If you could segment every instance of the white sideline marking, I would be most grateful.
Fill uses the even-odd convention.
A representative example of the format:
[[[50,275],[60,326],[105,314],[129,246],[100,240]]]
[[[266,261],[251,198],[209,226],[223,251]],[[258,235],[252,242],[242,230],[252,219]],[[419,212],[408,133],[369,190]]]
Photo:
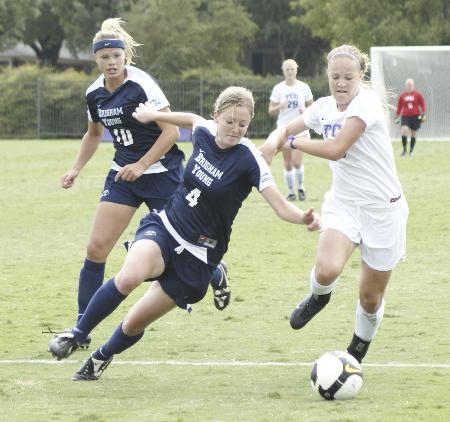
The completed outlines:
[[[112,364],[121,365],[148,365],[195,366],[225,366],[268,367],[276,367],[311,366],[313,362],[263,362],[241,361],[187,361],[165,360],[155,360],[153,361],[113,361]],[[386,367],[401,368],[420,368],[424,369],[443,368],[450,368],[450,364],[406,363],[364,363],[363,366],[368,367],[382,368]],[[0,360],[0,365],[9,364],[37,364],[50,365],[73,364],[83,362],[76,360],[65,360],[59,361],[48,359],[21,359],[17,360]]]

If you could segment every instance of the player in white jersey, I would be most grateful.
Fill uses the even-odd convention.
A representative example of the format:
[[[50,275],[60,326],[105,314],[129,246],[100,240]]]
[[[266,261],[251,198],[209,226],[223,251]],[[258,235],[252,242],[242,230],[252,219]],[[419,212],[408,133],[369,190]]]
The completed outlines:
[[[214,120],[207,120],[190,113],[166,113],[158,111],[149,103],[140,105],[133,115],[140,123],[162,122],[192,129],[193,153],[186,164],[182,182],[163,210],[151,213],[142,219],[135,240],[119,273],[100,288],[90,302],[83,316],[65,342],[59,342],[58,351],[60,359],[69,356],[85,339],[88,333],[106,317],[114,311],[126,297],[146,279],[155,279],[147,293],[133,306],[107,343],[95,351],[72,379],[82,381],[98,379],[115,354],[121,353],[141,339],[147,326],[177,306],[189,310],[190,305],[201,300],[207,291],[213,272],[227,250],[233,222],[243,202],[255,187],[280,218],[295,224],[306,224],[309,230],[316,230],[319,226],[318,217],[311,208],[304,212],[286,200],[276,186],[269,169],[259,150],[244,136],[254,115],[254,101],[250,91],[241,87],[229,87],[221,93],[216,101],[213,114]]]
[[[313,103],[313,96],[310,87],[305,83],[297,79],[298,65],[294,59],[288,59],[282,62],[282,69],[285,80],[274,86],[270,98],[270,102],[268,111],[270,115],[277,115],[277,127],[283,127],[302,114],[306,107]],[[284,177],[288,190],[287,200],[296,200],[295,187],[295,180],[297,183],[297,189],[299,200],[306,200],[306,194],[304,186],[304,176],[305,172],[303,162],[303,152],[297,148],[296,150],[287,148],[282,151],[284,163]],[[310,134],[308,129],[298,135],[310,140]]]
[[[361,363],[382,320],[384,309],[384,292],[394,267],[405,256],[406,230],[408,207],[397,175],[390,138],[381,102],[375,93],[362,82],[368,66],[368,57],[353,46],[343,45],[332,50],[328,56],[328,77],[331,96],[319,99],[298,118],[286,126],[273,131],[261,149],[269,163],[274,153],[284,145],[288,136],[310,128],[323,135],[324,142],[297,138],[293,142],[294,147],[312,155],[330,160],[333,177],[331,189],[326,193],[322,209],[322,229],[319,240],[316,261],[310,275],[311,295],[297,305],[291,316],[291,326],[295,329],[302,328],[327,304],[347,261],[358,245],[361,251],[361,271],[359,289],[359,301],[356,311],[355,333],[347,350]]]

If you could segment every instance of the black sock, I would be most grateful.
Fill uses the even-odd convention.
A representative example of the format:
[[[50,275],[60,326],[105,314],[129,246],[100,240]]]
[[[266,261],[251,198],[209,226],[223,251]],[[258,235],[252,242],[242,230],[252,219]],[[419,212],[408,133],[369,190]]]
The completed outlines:
[[[354,334],[351,342],[347,349],[347,352],[356,358],[356,360],[360,363],[365,356],[368,350],[370,343],[370,341],[365,341],[360,338],[355,334]]]
[[[415,137],[411,137],[410,149],[410,153],[412,153],[416,142],[416,138]]]
[[[402,140],[403,150],[404,151],[406,152],[407,148],[407,136],[402,136]]]

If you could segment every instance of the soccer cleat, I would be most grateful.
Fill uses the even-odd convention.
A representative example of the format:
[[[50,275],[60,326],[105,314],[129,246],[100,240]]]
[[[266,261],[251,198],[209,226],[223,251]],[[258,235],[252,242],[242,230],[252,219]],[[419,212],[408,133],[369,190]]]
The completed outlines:
[[[52,355],[54,357],[59,360],[69,357],[72,353],[80,347],[80,346],[75,339],[73,332],[70,330],[65,330],[65,331],[54,336],[50,341],[48,345],[48,350]],[[86,347],[88,347],[90,340]]]
[[[406,155],[406,150],[403,150],[401,154],[401,158],[402,157]]]
[[[134,242],[134,240],[128,240],[123,243],[123,244],[127,252],[129,251],[131,247]]]
[[[410,151],[409,155],[412,157],[414,154],[414,152],[412,151]]]
[[[298,304],[293,311],[290,318],[290,324],[293,329],[299,329],[303,327],[318,313],[324,308],[329,301],[332,293],[321,295],[311,295]]]
[[[113,357],[111,357],[107,360],[100,360],[96,359],[91,356],[86,361],[80,369],[80,370],[76,372],[72,378],[72,380],[77,381],[93,381],[98,380],[104,371],[112,361]]]
[[[305,201],[306,197],[306,193],[305,193],[304,189],[298,189],[298,196],[300,201]]]
[[[89,348],[92,339],[90,335],[88,335],[84,342],[80,343],[79,346],[80,349],[87,350]]]
[[[76,350],[79,348],[84,350],[88,349],[91,343],[91,337],[89,334],[86,338],[82,343],[77,343],[74,337],[73,330],[67,329],[62,332],[56,333],[50,329],[46,332],[57,334],[50,341],[48,347],[48,351],[55,357],[60,360],[69,356]]]
[[[221,280],[217,284],[213,281],[210,283],[213,290],[214,298],[214,304],[217,310],[221,310],[225,309],[229,305],[231,295],[231,291],[227,274],[227,265],[224,260],[220,262],[219,267],[222,274]]]
[[[290,195],[287,195],[286,199],[289,201],[295,201],[296,199],[296,195],[292,193],[288,194]]]

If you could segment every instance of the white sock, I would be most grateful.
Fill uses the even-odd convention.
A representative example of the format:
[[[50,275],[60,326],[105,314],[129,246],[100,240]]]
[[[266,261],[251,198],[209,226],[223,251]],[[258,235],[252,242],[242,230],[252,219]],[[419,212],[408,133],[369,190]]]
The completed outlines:
[[[298,185],[298,189],[300,189],[304,190],[304,165],[302,164],[299,168],[295,168],[295,175]]]
[[[284,176],[286,184],[288,188],[289,194],[295,194],[294,189],[294,180],[295,174],[293,169],[291,170],[286,170],[285,168],[284,172]]]
[[[314,266],[311,271],[310,276],[310,280],[311,292],[316,295],[322,295],[326,294],[331,293],[334,288],[336,287],[339,277],[329,285],[321,285],[317,280],[315,274],[315,266]]]
[[[373,314],[368,313],[364,310],[359,302],[356,309],[355,334],[360,338],[365,341],[370,341],[374,338],[383,318],[384,312],[385,302],[383,298],[380,306],[377,311]]]

